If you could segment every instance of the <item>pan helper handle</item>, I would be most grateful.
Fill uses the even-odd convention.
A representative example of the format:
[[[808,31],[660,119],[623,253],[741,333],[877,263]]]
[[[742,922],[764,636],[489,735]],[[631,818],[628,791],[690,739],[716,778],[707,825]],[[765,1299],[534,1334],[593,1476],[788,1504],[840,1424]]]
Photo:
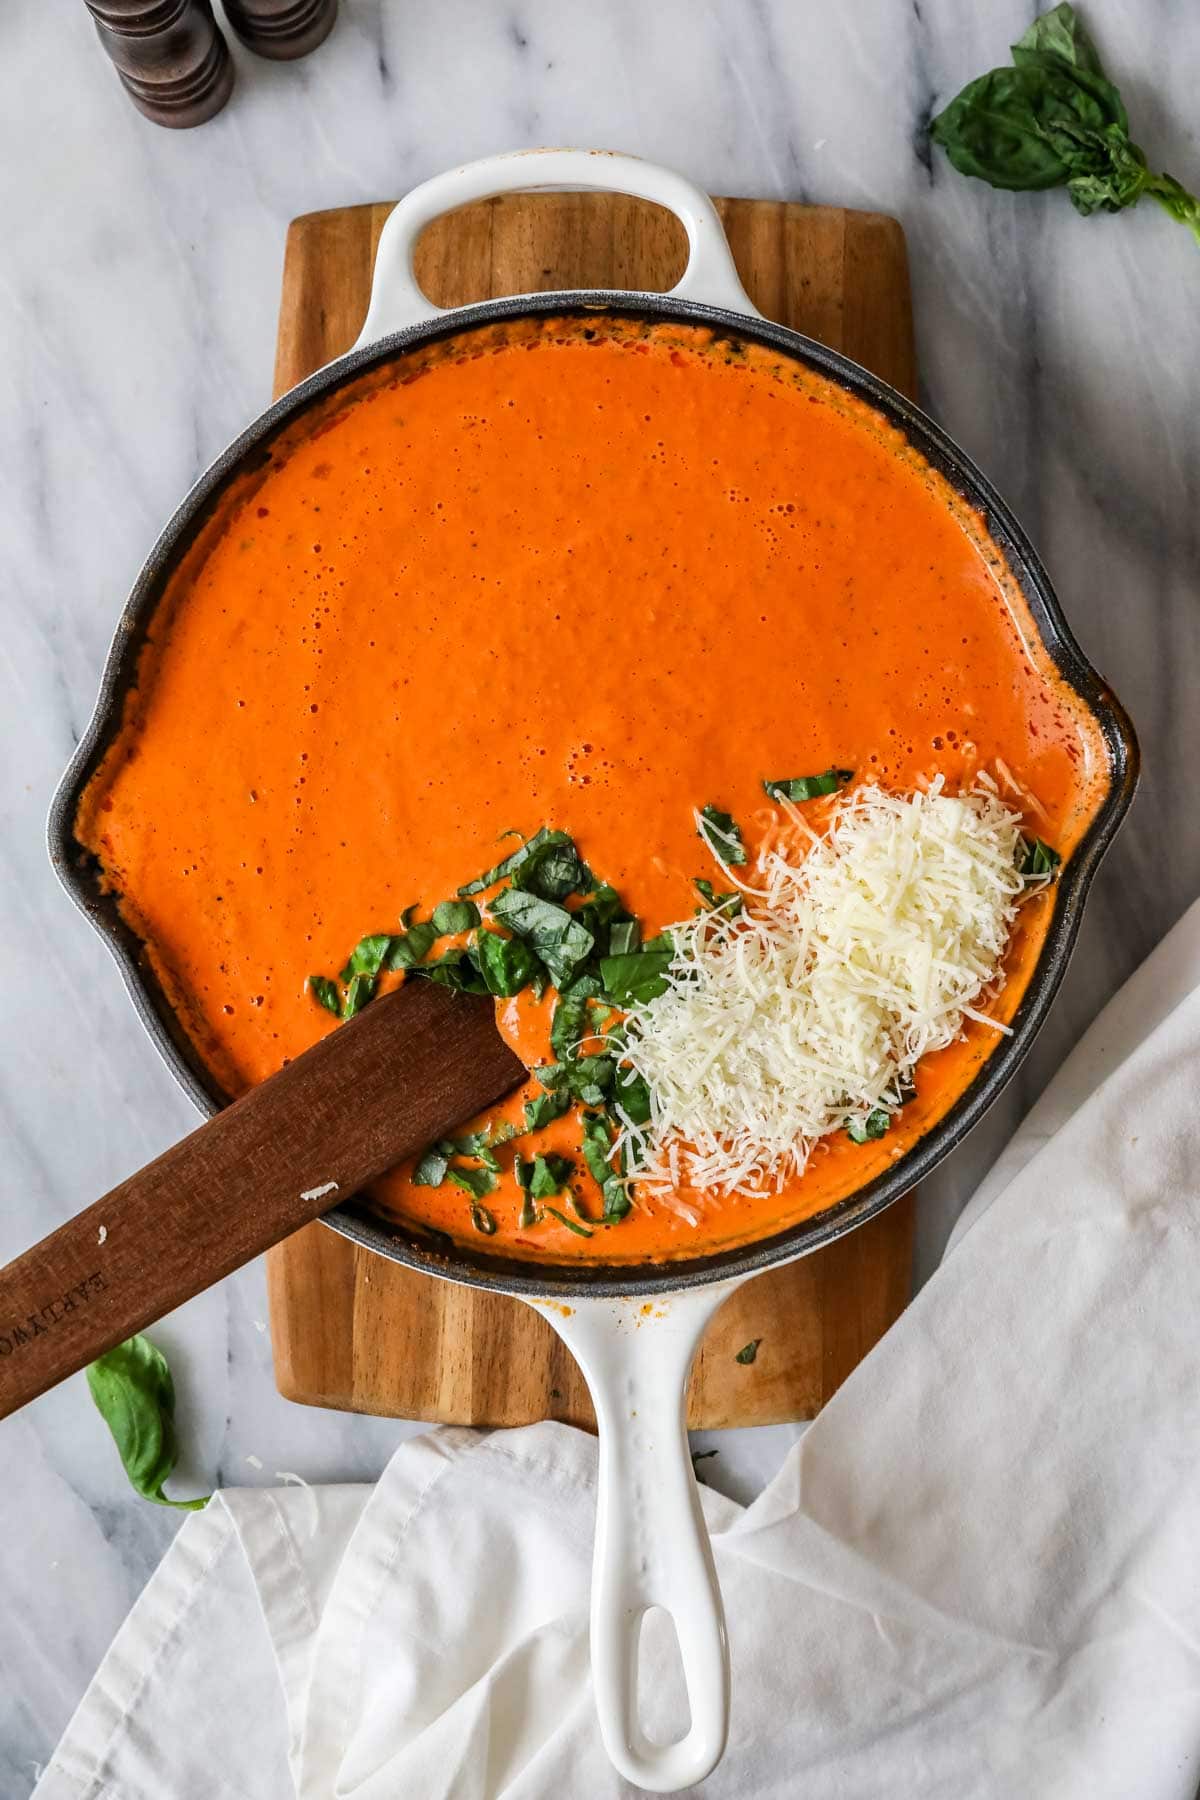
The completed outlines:
[[[539,149],[490,157],[441,174],[410,191],[389,214],[378,245],[369,310],[356,349],[407,327],[448,316],[424,295],[416,280],[413,257],[420,234],[437,217],[464,205],[507,192],[593,190],[634,195],[666,208],[680,220],[688,236],[688,262],[672,296],[732,311],[756,318],[760,316],[741,286],[721,221],[709,196],[679,173],[631,156],[597,150]]]
[[[601,1732],[609,1758],[625,1778],[650,1793],[671,1793],[693,1786],[710,1772],[723,1754],[728,1728],[730,1665],[721,1597],[688,1445],[685,1421],[686,1384],[698,1341],[708,1321],[737,1283],[721,1284],[649,1299],[577,1298],[567,1305],[536,1304],[579,1362],[595,1405],[599,1430],[599,1479],[591,1609],[591,1669]],[[639,1647],[644,1616],[653,1607],[665,1610],[675,1625],[691,1718],[686,1734],[673,1743],[655,1743],[645,1734],[638,1708]]]

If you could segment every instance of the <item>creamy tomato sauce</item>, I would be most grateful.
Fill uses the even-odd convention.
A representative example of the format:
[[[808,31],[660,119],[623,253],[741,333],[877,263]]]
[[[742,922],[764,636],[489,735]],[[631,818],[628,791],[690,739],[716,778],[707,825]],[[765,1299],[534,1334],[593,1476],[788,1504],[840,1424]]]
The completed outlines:
[[[1109,773],[1099,730],[1044,655],[1019,593],[984,525],[878,414],[795,362],[688,326],[555,317],[488,327],[395,361],[286,430],[265,462],[227,495],[171,581],[150,633],[119,737],[87,789],[77,820],[201,1056],[231,1095],[264,1078],[336,1025],[304,989],[310,972],[335,973],[364,932],[395,929],[405,906],[431,908],[504,855],[500,833],[561,827],[651,933],[695,909],[693,876],[717,874],[695,832],[692,808],[710,801],[738,817],[750,846],[778,820],[761,781],[839,766],[900,790],[942,772],[953,786],[1000,765],[1036,803],[1029,827],[1068,856],[1092,818]],[[707,1200],[698,1228],[649,1203],[587,1243],[551,1220],[522,1234],[511,1174],[488,1202],[507,1254],[620,1261],[694,1254],[776,1230],[833,1203],[900,1156],[962,1093],[996,1043],[996,1033],[972,1024],[962,1042],[921,1065],[917,1095],[885,1139],[856,1147],[841,1134],[817,1151],[804,1178],[771,1199]],[[466,1197],[456,1187],[416,1188],[402,1170],[378,1187],[379,1206],[472,1240]],[[995,1015],[1012,1016],[1037,958],[1052,902],[1024,908]],[[499,1002],[503,1023],[528,1063],[546,1059],[550,1000]],[[570,1115],[530,1142],[577,1157],[580,1192],[596,1202]],[[520,1116],[520,1093],[490,1117]]]

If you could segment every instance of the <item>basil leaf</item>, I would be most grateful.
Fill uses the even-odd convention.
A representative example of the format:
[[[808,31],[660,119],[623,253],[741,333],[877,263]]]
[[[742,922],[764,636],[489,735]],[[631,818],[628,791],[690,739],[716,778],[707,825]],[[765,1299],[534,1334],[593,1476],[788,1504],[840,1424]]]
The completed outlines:
[[[561,1155],[552,1154],[535,1156],[528,1191],[533,1200],[542,1200],[551,1198],[561,1192],[573,1171],[573,1164],[569,1158]]]
[[[489,1131],[485,1130],[461,1138],[439,1140],[435,1149],[445,1156],[465,1156],[481,1160],[489,1171],[499,1173],[500,1164],[494,1153]],[[501,1135],[494,1142],[508,1141],[506,1136]]]
[[[421,965],[417,971],[421,975],[460,992],[475,994],[485,994],[489,991],[485,980],[469,949],[456,947],[445,952],[443,956],[433,963]]]
[[[440,903],[434,910],[431,921],[434,931],[439,935],[455,935],[472,929],[480,924],[480,910],[470,901],[453,900]]]
[[[673,949],[652,949],[647,947],[637,952],[602,959],[600,967],[604,990],[608,997],[622,1007],[647,1002],[662,994],[668,988],[667,974],[674,957]]]
[[[576,1235],[586,1238],[592,1237],[593,1232],[554,1207],[548,1205],[544,1206],[544,1212],[566,1227]]]
[[[510,888],[502,891],[492,902],[490,910],[493,916],[530,944],[560,990],[569,983],[580,964],[586,960],[594,945],[594,936],[565,909],[519,889]]]
[[[348,983],[354,975],[361,974],[373,977],[379,973],[393,941],[390,933],[376,933],[361,938],[340,974],[340,980]]]
[[[1061,855],[1047,844],[1038,838],[1023,840],[1024,852],[1019,872],[1027,882],[1053,875],[1061,863]]]
[[[994,69],[971,83],[931,122],[931,138],[945,149],[955,169],[1003,189],[1032,189],[1064,185],[1075,207],[1085,216],[1097,210],[1116,211],[1134,205],[1147,193],[1200,239],[1200,201],[1170,176],[1149,171],[1143,151],[1130,137],[1128,117],[1118,89],[1105,75],[1097,52],[1070,4],[1060,4],[1038,19],[1012,49],[1013,66]]]
[[[583,1123],[583,1155],[589,1170],[601,1190],[603,1209],[602,1224],[615,1224],[628,1214],[632,1206],[624,1176],[614,1167],[612,1159],[612,1142],[607,1121],[601,1116],[585,1115]]]
[[[569,1091],[561,1090],[541,1094],[524,1103],[525,1132],[539,1131],[571,1109],[572,1097]]]
[[[485,1235],[495,1235],[497,1228],[496,1220],[488,1209],[477,1203],[472,1203],[470,1209],[471,1223],[476,1230]]]
[[[602,1189],[614,1172],[610,1157],[612,1142],[607,1124],[600,1115],[585,1115],[583,1122],[583,1137],[582,1148],[585,1161],[593,1178]]]
[[[572,1058],[580,1041],[589,1034],[589,1002],[599,996],[601,991],[599,979],[590,975],[577,977],[568,987],[560,989],[553,1017],[550,1035],[551,1049],[561,1063]]]
[[[565,833],[552,832],[544,826],[532,837],[474,881],[457,889],[459,898],[468,898],[483,891],[516,872],[527,860],[549,842],[570,842]]]
[[[817,797],[835,793],[841,786],[853,779],[853,770],[831,768],[822,774],[775,780],[765,780],[763,784],[764,790],[771,799],[784,798],[792,802],[801,803]]]
[[[530,947],[521,938],[506,938],[485,929],[480,929],[474,942],[474,951],[487,991],[496,997],[510,997],[522,991],[531,981],[539,966],[537,959]]]
[[[470,1169],[449,1166],[446,1171],[446,1179],[463,1190],[476,1201],[492,1193],[498,1185],[498,1178],[494,1171],[488,1168]]]
[[[730,814],[711,805],[706,805],[701,809],[698,834],[720,861],[732,866],[746,864],[747,854],[742,839],[740,829]]]
[[[130,1483],[142,1497],[161,1505],[196,1511],[206,1506],[208,1496],[187,1501],[169,1499],[163,1489],[176,1464],[178,1454],[174,1420],[175,1394],[170,1369],[163,1355],[143,1336],[136,1335],[105,1354],[86,1369],[92,1399],[111,1432]]]
[[[308,990],[319,1004],[336,1017],[340,1018],[342,1013],[341,997],[337,984],[327,977],[320,975],[310,975],[307,980]]]
[[[875,1108],[866,1117],[856,1116],[847,1120],[845,1129],[853,1142],[860,1144],[879,1139],[887,1133],[891,1123],[891,1116],[885,1109]]]
[[[618,1105],[634,1125],[645,1125],[651,1118],[651,1106],[649,1089],[644,1077],[632,1071],[621,1071],[618,1076],[613,1096],[614,1103]]]
[[[763,1340],[760,1338],[756,1338],[745,1345],[736,1355],[734,1360],[739,1364],[749,1365],[755,1362],[759,1346]]]
[[[1103,72],[1097,51],[1072,5],[1056,5],[1052,10],[1036,19],[1012,50],[1013,61],[1019,64],[1034,53],[1052,53],[1077,68],[1102,77]]]
[[[575,892],[584,893],[592,883],[591,875],[579,855],[573,840],[565,832],[548,833],[544,842],[531,852],[514,874],[512,886],[529,891],[549,901],[558,901]]]
[[[417,1186],[438,1187],[442,1185],[446,1178],[448,1167],[448,1156],[436,1146],[425,1151],[417,1162],[411,1177],[412,1184]]]
[[[617,920],[626,916],[620,897],[615,889],[605,884],[598,888],[578,910],[575,916],[598,941],[606,930]]]
[[[385,961],[386,968],[393,971],[412,969],[421,963],[439,936],[439,932],[430,920],[412,925],[403,933],[392,937]]]
[[[735,890],[717,894],[711,882],[705,878],[695,878],[694,884],[709,910],[720,911],[730,918],[736,917],[742,911],[743,899]]]
[[[346,992],[343,1008],[343,1018],[348,1020],[354,1017],[374,996],[377,986],[375,977],[356,973],[350,980]]]
[[[539,1215],[530,1192],[534,1169],[534,1162],[517,1156],[514,1162],[514,1175],[518,1186],[522,1193],[522,1204],[518,1219],[518,1229],[530,1229],[538,1223]]]
[[[579,1099],[591,1104],[602,1104],[604,1096],[611,1087],[615,1076],[615,1065],[612,1059],[605,1054],[578,1058],[565,1066],[564,1081],[566,1088]],[[593,1093],[598,1094],[599,1098],[591,1099]]]
[[[613,923],[610,930],[608,950],[610,955],[624,955],[635,951],[639,948],[641,937],[641,929],[637,919],[619,920]]]

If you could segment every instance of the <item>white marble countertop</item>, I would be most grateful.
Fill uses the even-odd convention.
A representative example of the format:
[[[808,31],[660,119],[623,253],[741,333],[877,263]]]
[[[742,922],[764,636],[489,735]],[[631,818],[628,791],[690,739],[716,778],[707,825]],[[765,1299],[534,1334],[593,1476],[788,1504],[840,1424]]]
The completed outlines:
[[[923,140],[923,122],[967,78],[999,60],[1033,12],[1017,0],[864,0],[838,7],[797,0],[520,1],[509,7],[478,0],[345,0],[334,37],[306,63],[273,67],[238,53],[238,89],[223,115],[197,132],[162,132],[132,111],[96,43],[84,9],[8,0],[0,61],[4,345],[0,512],[3,567],[0,1095],[6,1143],[0,1257],[11,1257],[191,1127],[195,1118],[136,1021],[109,956],[57,886],[42,846],[46,804],[90,712],[115,616],[158,528],[201,468],[268,399],[284,234],[290,216],[319,207],[392,197],[439,169],[488,152],[545,142],[621,147],[678,167],[715,191],[849,204],[898,214],[908,235],[925,403],[996,480],[1041,547],[1080,642],[1116,685],[1141,734],[1147,773],[1132,817],[1098,879],[1074,963],[1052,1016],[1018,1083],[920,1198],[920,1268],[927,1272],[980,1171],[1088,1020],[1200,889],[1200,727],[1199,464],[1200,252],[1157,208],[1084,222],[1061,194],[1009,197],[959,179]],[[23,1795],[178,1519],[133,1499],[80,1378],[0,1426],[4,1475],[0,1488],[0,1792]],[[177,1313],[156,1334],[178,1369],[185,1483],[372,1478],[406,1426],[289,1406],[273,1390],[262,1267],[252,1267]],[[1172,0],[1089,0],[1086,11],[1152,160],[1200,186],[1193,76],[1200,53],[1200,14]],[[714,1483],[745,1493],[772,1470],[790,1433],[742,1434],[703,1470]]]

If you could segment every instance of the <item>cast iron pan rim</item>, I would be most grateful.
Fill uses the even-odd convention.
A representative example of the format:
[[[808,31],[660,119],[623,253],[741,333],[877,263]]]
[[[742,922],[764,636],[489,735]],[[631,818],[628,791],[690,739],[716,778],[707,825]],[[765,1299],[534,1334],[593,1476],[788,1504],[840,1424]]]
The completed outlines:
[[[591,313],[712,325],[736,338],[758,342],[822,372],[881,411],[984,517],[1031,607],[1040,635],[1055,664],[1101,725],[1110,757],[1111,781],[1100,811],[1058,881],[1052,922],[1028,990],[1013,1020],[1013,1034],[996,1048],[959,1102],[890,1170],[824,1212],[748,1245],[674,1263],[580,1267],[482,1256],[454,1245],[429,1247],[391,1233],[359,1203],[349,1202],[326,1215],[326,1223],[350,1240],[403,1265],[474,1287],[536,1298],[659,1294],[755,1273],[821,1248],[876,1215],[926,1177],[963,1140],[1004,1088],[1043,1024],[1065,973],[1092,878],[1133,798],[1140,760],[1132,723],[1075,641],[1032,542],[986,477],[938,425],[896,390],[839,353],[779,324],[664,295],[578,290],[487,301],[390,335],[317,371],[261,414],[200,477],[165,527],[130,593],[108,655],[95,710],[52,802],[48,823],[50,857],[63,885],[113,953],[139,1017],[176,1079],[201,1110],[211,1115],[222,1102],[191,1064],[157,1008],[131,932],[110,911],[101,913],[94,865],[82,855],[71,829],[80,797],[119,723],[124,680],[136,658],[136,634],[158,601],[163,578],[222,489],[247,456],[320,396],[406,350],[494,321],[542,315]]]

